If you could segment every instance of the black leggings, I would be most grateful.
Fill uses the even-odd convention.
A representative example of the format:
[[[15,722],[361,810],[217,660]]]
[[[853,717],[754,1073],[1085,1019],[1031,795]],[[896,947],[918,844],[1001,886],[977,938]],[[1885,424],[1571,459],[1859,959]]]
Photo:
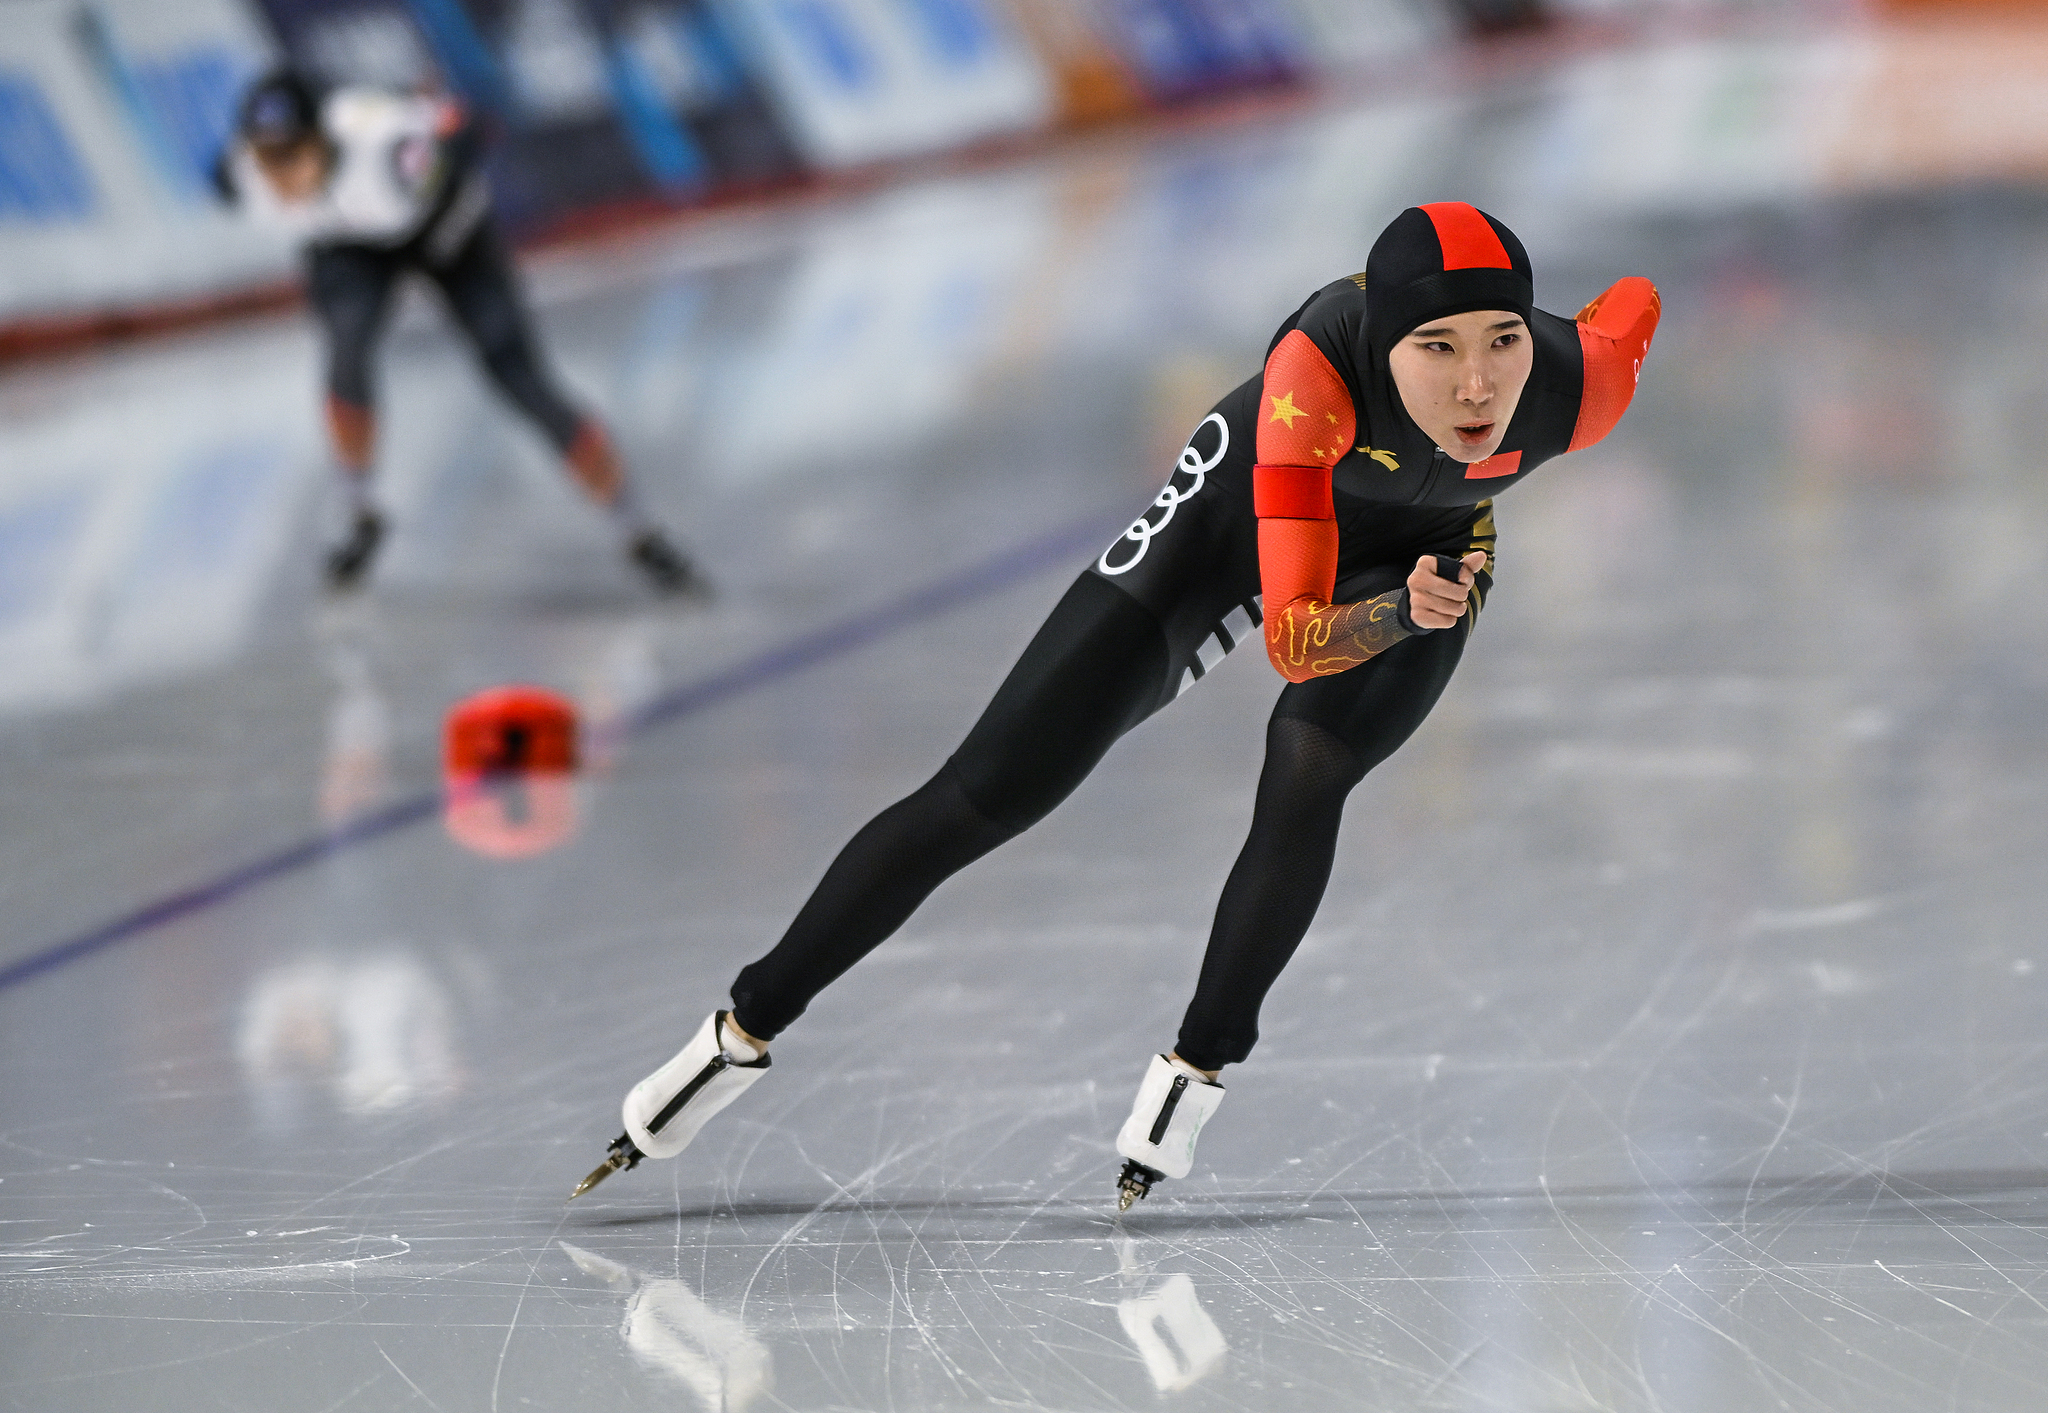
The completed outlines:
[[[374,405],[373,357],[399,276],[416,268],[436,284],[498,387],[540,426],[559,451],[566,453],[583,423],[583,414],[562,394],[543,367],[507,252],[491,224],[486,221],[445,264],[431,261],[420,242],[393,249],[351,244],[318,245],[309,252],[309,294],[328,336],[328,393],[342,402],[366,409]]]
[[[768,1040],[796,1019],[816,994],[893,933],[943,880],[1043,818],[1076,788],[1120,736],[1188,687],[1242,640],[1258,643],[1256,529],[1249,505],[1255,382],[1226,399],[1198,431],[1175,476],[1147,514],[1068,589],[958,750],[929,782],[873,819],[844,847],[774,950],[742,970],[732,989],[735,1017],[745,1031]],[[1199,981],[1175,1046],[1183,1059],[1204,1070],[1242,1061],[1256,1044],[1259,1006],[1311,923],[1330,875],[1343,804],[1353,786],[1412,735],[1438,699],[1460,659],[1473,617],[1456,627],[1405,640],[1349,672],[1284,687],[1273,713],[1250,833],[1222,891]],[[1494,543],[1490,506],[1420,509],[1340,502],[1339,602],[1371,597],[1400,585],[1420,554],[1488,551]]]

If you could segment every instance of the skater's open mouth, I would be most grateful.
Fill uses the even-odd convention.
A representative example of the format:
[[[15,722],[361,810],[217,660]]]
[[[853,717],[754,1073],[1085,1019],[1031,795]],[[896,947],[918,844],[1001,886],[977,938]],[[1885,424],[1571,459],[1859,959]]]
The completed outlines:
[[[1459,425],[1454,429],[1463,446],[1472,447],[1481,446],[1491,437],[1495,423],[1488,421]]]

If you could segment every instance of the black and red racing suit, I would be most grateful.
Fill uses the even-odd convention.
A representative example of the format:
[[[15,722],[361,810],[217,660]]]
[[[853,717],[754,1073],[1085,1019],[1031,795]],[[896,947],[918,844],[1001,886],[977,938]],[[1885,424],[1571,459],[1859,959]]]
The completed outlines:
[[[1371,325],[1365,276],[1339,279],[1313,295],[1275,334],[1263,371],[1225,396],[1196,428],[1167,485],[1138,520],[1072,583],[956,752],[929,782],[870,821],[842,850],[775,949],[740,972],[732,991],[737,1023],[765,1041],[796,1019],[818,992],[893,932],[943,879],[1043,818],[1082,781],[1118,738],[1190,687],[1231,650],[1257,633],[1286,683],[1272,712],[1251,830],[1220,898],[1197,990],[1178,1036],[1178,1055],[1203,1070],[1243,1060],[1256,1042],[1258,1009],[1311,922],[1329,877],[1343,804],[1351,788],[1414,733],[1448,683],[1493,580],[1493,498],[1554,457],[1599,441],[1627,409],[1660,309],[1648,280],[1622,280],[1571,320],[1530,309],[1533,367],[1499,451],[1475,465],[1456,461],[1428,442],[1404,412]],[[1477,549],[1487,556],[1458,627],[1425,633],[1407,627],[1402,586],[1421,555],[1463,556]],[[1468,255],[1504,268],[1509,258],[1471,207],[1426,208],[1439,270]]]

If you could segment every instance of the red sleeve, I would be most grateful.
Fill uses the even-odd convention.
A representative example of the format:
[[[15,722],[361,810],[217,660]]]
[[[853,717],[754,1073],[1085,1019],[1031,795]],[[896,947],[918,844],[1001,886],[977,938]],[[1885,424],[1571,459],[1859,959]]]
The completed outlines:
[[[1584,359],[1584,382],[1579,414],[1567,451],[1575,451],[1598,442],[1610,432],[1630,405],[1643,362],[1661,314],[1661,302],[1653,283],[1641,277],[1629,277],[1617,282],[1578,313],[1577,322]]]
[[[1361,604],[1331,605],[1339,547],[1332,497],[1331,468],[1352,447],[1356,430],[1355,411],[1342,379],[1312,340],[1298,329],[1289,332],[1274,349],[1264,371],[1253,482],[1268,659],[1288,681],[1303,681],[1356,666],[1404,635],[1398,626],[1398,600],[1390,595]]]

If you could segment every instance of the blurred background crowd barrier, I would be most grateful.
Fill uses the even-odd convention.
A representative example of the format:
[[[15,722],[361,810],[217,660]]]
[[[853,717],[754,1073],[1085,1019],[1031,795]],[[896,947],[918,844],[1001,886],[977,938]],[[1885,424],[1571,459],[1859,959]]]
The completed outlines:
[[[291,278],[291,253],[273,236],[245,228],[215,204],[207,177],[248,79],[285,60],[326,80],[453,91],[488,120],[489,163],[502,218],[525,238],[602,226],[623,217],[772,191],[909,158],[979,147],[1252,93],[1397,78],[1475,38],[1608,24],[1839,12],[1825,0],[1066,0],[0,0],[0,356],[278,294]]]

